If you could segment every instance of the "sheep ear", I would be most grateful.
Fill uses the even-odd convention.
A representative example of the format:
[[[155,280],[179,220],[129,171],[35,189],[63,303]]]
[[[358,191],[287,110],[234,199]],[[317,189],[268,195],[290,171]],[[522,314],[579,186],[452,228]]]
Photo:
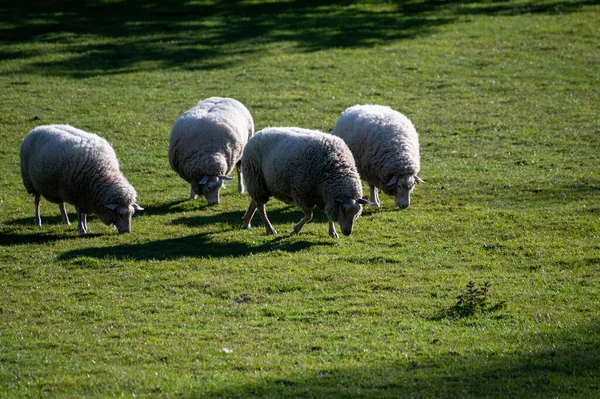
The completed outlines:
[[[424,183],[426,182],[422,180],[422,179],[415,175],[414,178],[417,183],[425,184]]]
[[[108,204],[104,206],[110,210],[114,210],[117,209],[119,205],[118,204],[110,203],[112,204]]]
[[[398,179],[396,176],[393,176],[389,182],[388,181],[387,186],[389,186],[393,185],[397,183]]]
[[[356,199],[356,201],[358,204],[364,205],[371,204],[371,202],[363,198],[360,198]]]
[[[205,175],[199,182],[198,184],[202,185],[207,183],[208,179],[207,175],[206,177]]]
[[[135,203],[131,206],[133,206],[134,210],[138,211],[142,211],[145,209],[143,208],[137,204]]]
[[[219,176],[219,179],[229,181],[233,180],[233,177],[225,176]]]

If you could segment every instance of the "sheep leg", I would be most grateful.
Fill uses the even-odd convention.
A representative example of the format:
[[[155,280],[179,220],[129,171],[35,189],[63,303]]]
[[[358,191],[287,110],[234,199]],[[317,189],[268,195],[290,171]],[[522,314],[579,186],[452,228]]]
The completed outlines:
[[[35,222],[37,226],[41,227],[42,225],[41,217],[40,212],[40,195],[38,194],[36,194],[34,198],[35,210]]]
[[[333,238],[339,238],[339,236],[336,231],[334,223],[335,222],[329,221],[329,235]]]
[[[297,236],[300,231],[304,225],[308,222],[312,220],[313,214],[312,209],[304,209],[304,215],[300,221],[295,225],[292,232],[291,231],[291,236]]]
[[[378,189],[374,185],[370,185],[370,200],[373,204],[373,206],[378,207],[380,207],[380,200],[378,194]]]
[[[245,229],[250,229],[251,227],[251,219],[252,219],[257,208],[257,205],[254,200],[251,200],[250,204],[247,211],[244,215],[242,219],[243,219],[242,227]]]
[[[82,212],[80,208],[76,207],[78,223],[78,232],[81,234],[86,234],[87,232],[87,225],[86,214]]]
[[[66,211],[65,203],[64,202],[60,202],[62,203],[59,203],[59,208],[61,213],[62,219],[62,223],[65,224],[70,225],[70,223],[67,212]]]
[[[266,232],[268,235],[272,235],[277,234],[277,232],[273,227],[268,218],[266,212],[265,204],[260,204],[257,206],[259,213],[259,214],[265,226]]]
[[[197,195],[195,191],[194,190],[193,186],[191,186],[190,199],[191,200],[193,200],[197,198]]]
[[[238,192],[240,193],[244,193],[245,191],[243,181],[243,177],[241,167],[241,165],[239,161],[236,167],[238,180]]]

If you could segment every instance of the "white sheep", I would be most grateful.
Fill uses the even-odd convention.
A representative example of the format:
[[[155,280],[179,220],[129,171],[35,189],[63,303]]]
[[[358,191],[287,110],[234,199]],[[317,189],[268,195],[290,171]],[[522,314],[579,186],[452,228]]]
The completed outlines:
[[[266,214],[265,205],[271,196],[285,202],[299,206],[304,211],[304,217],[294,227],[290,235],[297,235],[305,223],[312,219],[313,209],[315,205],[324,211],[329,221],[329,235],[333,238],[339,238],[333,222],[338,222],[344,235],[351,234],[354,221],[362,211],[361,205],[369,202],[362,198],[362,187],[352,154],[341,139],[318,131],[289,127],[287,128],[266,128],[257,133],[247,144],[242,159],[242,168],[248,193],[251,198],[249,207],[243,218],[243,227],[249,230],[251,220],[257,208],[265,227],[267,234],[277,234]]]
[[[219,193],[225,180],[233,180],[229,175],[236,165],[238,180],[238,192],[244,192],[243,180],[240,167],[240,161],[244,147],[249,139],[254,133],[254,125],[252,116],[245,106],[238,101],[230,98],[211,97],[198,103],[195,107],[187,111],[176,120],[170,134],[169,161],[172,169],[191,185],[190,199],[195,199],[199,195],[204,195],[210,205],[219,203]]]
[[[374,105],[356,105],[345,110],[340,117],[331,133],[343,139],[346,143],[354,156],[359,174],[370,186],[370,200],[373,205],[379,207],[380,203],[378,189],[382,190],[387,194],[395,196],[397,207],[404,209],[410,205],[410,195],[416,183],[425,183],[417,175],[420,169],[420,157],[418,135],[411,121],[404,115],[386,106]]]
[[[34,195],[35,209],[35,221],[38,226],[42,225],[40,213],[40,195],[52,202],[58,203],[64,224],[70,224],[64,203],[74,204],[77,212],[79,234],[87,233],[87,214],[95,214],[106,225],[115,224],[119,233],[131,232],[131,218],[136,210],[143,210],[136,203],[136,191],[121,173],[116,155],[110,144],[104,139],[94,134],[88,133],[68,125],[45,125],[33,129],[24,139],[20,148],[20,164],[23,183],[28,193]]]

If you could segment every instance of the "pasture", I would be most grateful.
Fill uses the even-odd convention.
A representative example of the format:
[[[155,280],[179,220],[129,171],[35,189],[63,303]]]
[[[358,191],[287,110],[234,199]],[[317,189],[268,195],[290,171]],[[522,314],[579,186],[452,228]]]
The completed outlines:
[[[338,1],[260,0],[88,1],[31,1],[0,6],[0,398],[86,397],[527,398],[600,397],[600,4],[596,0]],[[204,198],[189,201],[189,185],[169,168],[167,153],[170,128],[180,114],[209,96],[235,97],[251,111],[257,130],[270,126],[297,126],[329,132],[342,111],[355,104],[386,104],[410,117],[420,135],[422,185],[415,187],[408,210],[398,210],[390,196],[381,195],[382,208],[365,208],[351,236],[330,239],[324,214],[319,210],[298,236],[288,235],[303,213],[297,208],[272,199],[266,209],[278,235],[267,236],[257,214],[250,232],[240,226],[250,198],[237,192],[235,179],[222,191],[221,204],[208,207]],[[24,191],[19,171],[19,146],[24,136],[37,125],[66,123],[104,137],[114,146],[124,174],[136,189],[142,210],[133,217],[131,233],[121,235],[92,216],[88,222],[90,234],[80,237],[75,225],[61,226],[58,206],[42,199],[42,228],[35,226],[33,198]],[[76,220],[74,208],[67,206],[71,220]]]

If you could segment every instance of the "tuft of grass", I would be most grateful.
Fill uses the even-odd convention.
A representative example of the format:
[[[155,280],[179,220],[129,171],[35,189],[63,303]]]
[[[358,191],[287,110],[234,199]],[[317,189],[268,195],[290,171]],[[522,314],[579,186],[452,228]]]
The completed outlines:
[[[477,287],[475,282],[469,281],[466,286],[464,291],[458,295],[456,303],[448,310],[447,314],[452,317],[470,317],[478,314],[492,312],[500,310],[504,308],[506,301],[501,301],[497,303],[493,304],[490,303],[489,292],[491,285],[487,280],[481,286]]]

